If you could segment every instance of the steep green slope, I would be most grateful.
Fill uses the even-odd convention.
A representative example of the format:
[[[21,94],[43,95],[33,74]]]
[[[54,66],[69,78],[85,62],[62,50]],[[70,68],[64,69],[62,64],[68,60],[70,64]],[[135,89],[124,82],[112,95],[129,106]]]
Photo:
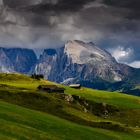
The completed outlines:
[[[97,129],[79,125],[59,118],[51,115],[27,109],[14,105],[10,104],[0,101],[0,139],[6,139],[4,140],[13,139],[18,139],[22,140],[31,139],[42,140],[46,139],[55,140],[71,140],[75,139],[80,140],[109,140],[122,140],[120,139],[127,140],[139,140],[140,135],[132,134],[128,134],[119,132],[115,132],[101,129]]]

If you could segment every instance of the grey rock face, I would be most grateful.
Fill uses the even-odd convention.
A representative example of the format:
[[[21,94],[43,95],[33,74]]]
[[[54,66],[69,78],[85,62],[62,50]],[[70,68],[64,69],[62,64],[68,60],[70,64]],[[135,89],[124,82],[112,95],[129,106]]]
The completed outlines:
[[[13,72],[28,73],[33,65],[35,65],[35,64],[37,60],[35,53],[34,54],[33,50],[28,49],[12,48],[0,48],[0,72]]]
[[[64,48],[59,48],[57,49],[48,49],[44,50],[43,54],[41,55],[39,60],[36,66],[35,67],[35,73],[39,74],[43,74],[44,75],[46,79],[48,79],[52,81],[62,81],[60,80],[64,78],[62,77],[61,76],[61,72],[63,72],[64,71],[67,59],[67,58],[64,54]]]
[[[128,73],[129,76],[129,71],[130,67],[123,65],[118,64],[114,58],[108,52],[97,47],[92,43],[83,43],[85,42],[74,40],[76,41],[69,41],[64,45],[66,46],[58,49],[47,49],[43,51],[45,52],[41,56],[36,66],[35,67],[35,71],[36,73],[45,75],[46,79],[60,83],[68,84],[75,83],[79,83],[82,81],[91,82],[91,83],[96,80],[101,80],[109,82],[116,82],[121,81],[125,78]],[[124,70],[125,67],[125,72]]]
[[[0,48],[0,72],[13,72],[14,71],[14,67],[10,60],[7,56],[3,48]]]

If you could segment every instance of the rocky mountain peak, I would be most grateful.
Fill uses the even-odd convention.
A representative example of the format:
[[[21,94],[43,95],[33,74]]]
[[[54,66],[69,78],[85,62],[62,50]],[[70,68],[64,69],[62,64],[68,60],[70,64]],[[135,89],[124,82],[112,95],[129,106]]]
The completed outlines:
[[[109,53],[102,49],[98,47],[93,43],[92,42],[88,43],[86,43],[82,41],[76,40],[71,40],[73,41],[68,41],[65,45],[65,50],[64,50],[67,55],[71,58],[73,63],[77,63],[80,64],[97,62],[102,61],[115,61],[115,60]]]
[[[46,79],[60,83],[81,83],[81,82],[85,83],[89,83],[100,79],[106,81],[120,81],[124,78],[123,74],[119,73],[120,69],[119,65],[118,64],[114,58],[106,51],[98,47],[93,43],[90,42],[88,43],[78,40],[70,40],[61,48],[55,48],[45,49],[43,54],[42,54],[35,67],[35,73],[42,74],[44,75]]]

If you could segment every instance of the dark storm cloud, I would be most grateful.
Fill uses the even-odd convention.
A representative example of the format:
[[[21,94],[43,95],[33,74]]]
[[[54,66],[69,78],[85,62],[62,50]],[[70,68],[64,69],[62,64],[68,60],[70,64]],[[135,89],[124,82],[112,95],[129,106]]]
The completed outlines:
[[[104,0],[104,3],[108,5],[120,8],[127,8],[131,10],[131,14],[127,16],[127,18],[134,19],[140,18],[140,0]]]
[[[21,6],[25,6],[33,4],[33,0],[3,0],[4,5],[6,5],[12,8],[15,8]]]
[[[31,7],[27,7],[27,9],[33,12],[42,14],[42,13],[46,12],[50,12],[50,11],[58,14],[62,12],[75,12],[81,10],[86,3],[87,5],[87,3],[95,1],[96,0],[57,0],[53,1],[53,0],[51,2],[51,0],[47,2],[45,0],[41,2],[39,3],[41,4],[30,6]]]
[[[34,48],[40,48],[62,46],[65,41],[72,39],[79,39],[85,41],[91,41],[95,42],[99,46],[108,50],[116,57],[118,61],[128,63],[139,64],[140,58],[139,51],[140,53],[140,46],[139,48],[140,40],[140,0],[4,0],[3,2],[5,6],[0,8],[0,43],[5,46],[9,46],[9,44],[13,46],[29,47]],[[137,61],[134,63],[132,62]]]
[[[93,1],[95,0],[4,0],[4,4],[10,6],[8,7],[14,8],[16,7],[17,8],[19,7],[30,6],[31,10],[38,11],[48,11],[52,10],[57,11],[70,11],[77,10],[81,9],[82,6],[89,2]],[[36,5],[37,4],[39,5]]]
[[[128,8],[135,10],[139,10],[140,8],[140,1],[138,0],[103,0],[103,1],[105,4],[117,7]]]

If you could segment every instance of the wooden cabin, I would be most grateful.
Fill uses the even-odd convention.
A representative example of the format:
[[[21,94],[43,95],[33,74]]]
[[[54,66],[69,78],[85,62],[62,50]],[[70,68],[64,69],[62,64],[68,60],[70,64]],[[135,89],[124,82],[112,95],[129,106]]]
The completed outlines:
[[[63,88],[58,87],[55,85],[39,85],[38,88],[38,90],[45,91],[49,92],[50,93],[54,93],[52,92],[57,93],[64,93],[65,89]]]
[[[79,84],[73,84],[69,85],[69,87],[77,89],[80,89],[81,87],[81,85]]]
[[[6,87],[8,86],[4,84],[0,84],[0,87]]]

